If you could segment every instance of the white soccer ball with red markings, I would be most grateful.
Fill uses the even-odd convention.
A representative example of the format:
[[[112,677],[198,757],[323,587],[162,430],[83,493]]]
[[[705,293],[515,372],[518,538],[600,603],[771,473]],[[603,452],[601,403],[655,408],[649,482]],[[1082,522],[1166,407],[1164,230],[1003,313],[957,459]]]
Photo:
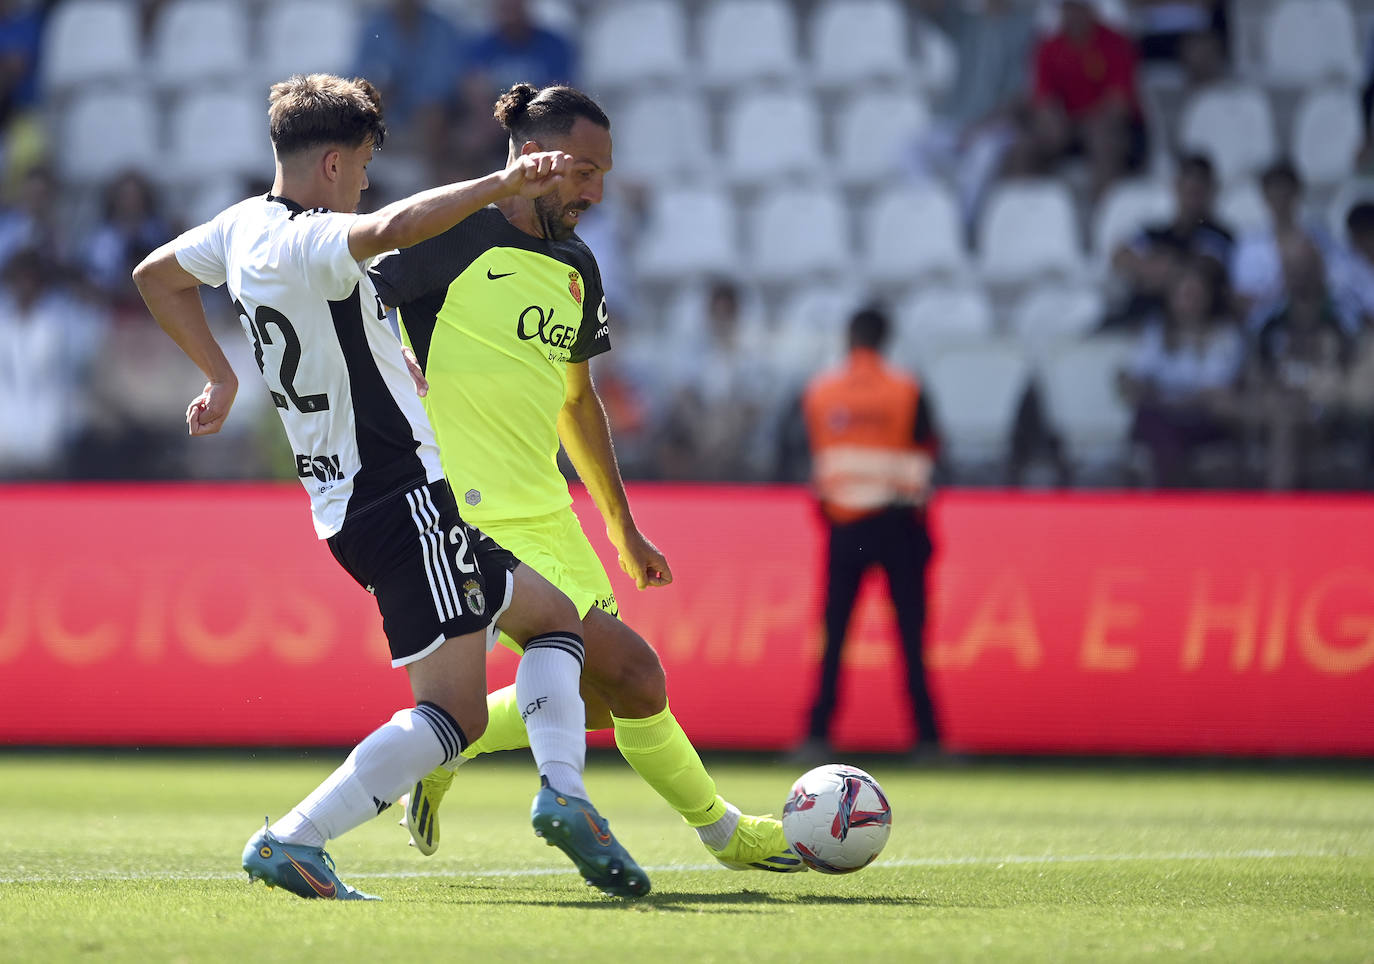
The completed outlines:
[[[854,766],[838,764],[828,764],[810,770],[797,780],[783,809],[782,824],[786,838],[807,866],[822,873],[841,874],[857,871],[871,863],[881,852],[890,835],[892,819],[891,809],[882,788],[870,774]]]

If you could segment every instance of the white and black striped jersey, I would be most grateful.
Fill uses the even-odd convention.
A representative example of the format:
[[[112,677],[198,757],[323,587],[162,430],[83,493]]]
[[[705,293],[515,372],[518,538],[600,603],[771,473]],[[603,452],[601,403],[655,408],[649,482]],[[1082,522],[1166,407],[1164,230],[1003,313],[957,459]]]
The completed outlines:
[[[295,454],[297,472],[310,495],[316,531],[322,540],[338,532],[347,517],[387,497],[443,477],[434,435],[401,355],[401,345],[386,320],[365,263],[355,262],[348,249],[348,232],[355,215],[303,209],[292,201],[267,195],[242,201],[176,239],[175,252],[181,266],[204,284],[216,287],[226,284]]]

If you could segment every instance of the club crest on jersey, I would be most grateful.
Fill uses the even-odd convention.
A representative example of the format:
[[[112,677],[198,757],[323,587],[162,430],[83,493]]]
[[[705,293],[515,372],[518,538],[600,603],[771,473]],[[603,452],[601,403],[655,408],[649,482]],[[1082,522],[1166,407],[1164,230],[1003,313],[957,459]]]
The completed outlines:
[[[486,601],[480,584],[474,579],[469,579],[463,583],[464,598],[471,613],[479,616],[485,613]]]
[[[573,298],[580,308],[583,303],[583,294],[580,277],[577,271],[569,271],[569,279],[568,288]]]

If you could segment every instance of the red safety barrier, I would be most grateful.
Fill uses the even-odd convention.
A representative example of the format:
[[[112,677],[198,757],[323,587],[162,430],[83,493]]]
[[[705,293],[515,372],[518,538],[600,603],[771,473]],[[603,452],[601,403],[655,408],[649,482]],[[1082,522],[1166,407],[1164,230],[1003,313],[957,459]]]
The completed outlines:
[[[973,752],[1374,754],[1374,500],[1356,497],[1056,495],[966,492],[942,493],[932,515],[938,554],[932,572],[931,677],[950,745]],[[303,492],[293,485],[189,485],[0,487],[0,742],[12,744],[184,745],[352,744],[409,698],[403,672],[390,670],[373,600],[347,577],[313,535]],[[804,489],[642,485],[631,492],[640,526],[667,553],[677,579],[671,587],[640,593],[620,574],[589,503],[577,503],[613,573],[624,619],[655,643],[667,668],[674,712],[700,747],[780,749],[800,738],[816,682],[824,532]],[[852,750],[897,750],[912,740],[890,606],[877,576],[865,586],[850,634],[834,742]],[[514,657],[499,649],[488,667],[493,685],[513,679]]]

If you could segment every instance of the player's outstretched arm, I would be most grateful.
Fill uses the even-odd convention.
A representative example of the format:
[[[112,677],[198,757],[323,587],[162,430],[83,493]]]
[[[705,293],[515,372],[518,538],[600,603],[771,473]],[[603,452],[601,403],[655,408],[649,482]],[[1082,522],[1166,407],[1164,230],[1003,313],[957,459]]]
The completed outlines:
[[[503,170],[476,179],[451,184],[421,192],[395,202],[373,213],[357,217],[349,231],[349,253],[359,261],[399,248],[406,248],[440,234],[489,204],[513,196],[538,197],[552,188],[564,177],[573,158],[564,152],[553,151],[520,155]]]
[[[607,535],[617,550],[622,570],[634,579],[638,589],[669,585],[673,577],[665,557],[638,529],[634,521],[616,459],[604,407],[591,380],[588,363],[568,363],[565,401],[558,418],[558,432],[570,459],[601,514],[607,527]]]
[[[148,255],[134,271],[133,278],[148,309],[157,322],[208,378],[204,391],[187,406],[186,418],[191,435],[208,435],[219,431],[232,405],[238,386],[237,377],[209,328],[199,294],[200,281],[181,266],[176,257],[173,242],[169,242]]]

